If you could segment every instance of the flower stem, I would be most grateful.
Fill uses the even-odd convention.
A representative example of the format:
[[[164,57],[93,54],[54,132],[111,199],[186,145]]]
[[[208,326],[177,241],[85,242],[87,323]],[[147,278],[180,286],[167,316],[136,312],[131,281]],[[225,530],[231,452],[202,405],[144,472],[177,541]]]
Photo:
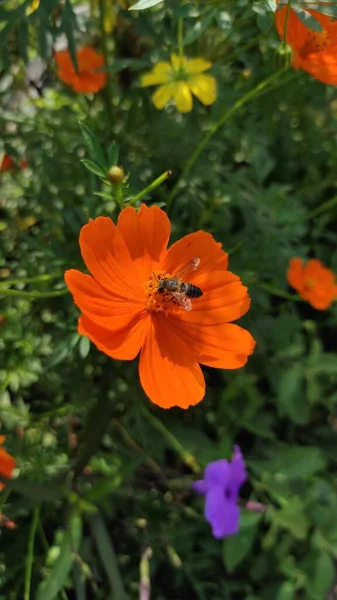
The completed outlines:
[[[31,580],[32,570],[34,555],[34,545],[36,532],[39,519],[40,506],[39,505],[34,508],[33,515],[29,532],[28,544],[26,564],[25,577],[25,583],[24,600],[30,600],[30,596]]]
[[[288,293],[273,287],[272,285],[266,284],[260,284],[258,287],[265,290],[266,291],[273,295],[275,295],[288,300],[293,301],[301,301],[301,298],[297,295]]]
[[[47,274],[43,274],[39,276],[33,277],[29,277],[13,279],[1,279],[0,282],[0,287],[2,284],[9,285],[14,285],[30,283],[36,283],[49,281],[56,278],[61,277],[62,277],[62,273],[56,273],[54,274],[49,275]]]
[[[162,422],[158,419],[141,403],[141,409],[146,418],[157,431],[162,434],[179,455],[183,463],[193,470],[193,472],[197,473],[200,471],[200,467],[196,459],[190,452],[186,450],[175,436],[164,426]]]
[[[287,8],[286,9],[285,22],[284,29],[283,44],[286,44],[287,42],[287,34],[288,26],[290,11],[292,0],[288,0]]]
[[[178,40],[178,50],[180,61],[180,68],[182,68],[183,64],[183,19],[181,16],[178,20],[178,36],[177,34]]]
[[[337,205],[337,196],[334,196],[334,197],[330,199],[323,203],[319,206],[308,213],[303,217],[299,219],[295,221],[298,222],[311,219],[331,209]]]
[[[168,199],[166,209],[168,213],[171,210],[174,199],[178,191],[181,182],[187,175],[201,153],[207,145],[210,140],[229,119],[234,114],[244,105],[259,95],[284,73],[287,69],[283,69],[275,73],[274,73],[263,81],[258,83],[258,85],[236,101],[228,110],[227,108],[220,118],[206,134],[198,145],[186,164],[178,180],[172,189]]]
[[[63,288],[60,290],[56,290],[52,292],[40,292],[35,290],[30,292],[26,291],[22,291],[3,288],[0,285],[0,296],[9,296],[21,298],[32,299],[40,299],[47,298],[56,297],[64,295],[68,292],[68,288]]]
[[[155,189],[160,185],[171,175],[171,171],[165,171],[165,172],[153,181],[145,188],[138,193],[137,195],[133,196],[131,200],[128,202],[128,206],[132,206],[134,205],[145,196]]]
[[[99,14],[100,27],[101,33],[101,47],[105,60],[105,66],[107,70],[107,84],[106,88],[102,90],[102,96],[105,104],[107,115],[111,129],[114,124],[114,118],[112,102],[113,93],[112,86],[111,75],[109,69],[109,48],[108,37],[105,24],[106,20],[106,0],[98,0]]]

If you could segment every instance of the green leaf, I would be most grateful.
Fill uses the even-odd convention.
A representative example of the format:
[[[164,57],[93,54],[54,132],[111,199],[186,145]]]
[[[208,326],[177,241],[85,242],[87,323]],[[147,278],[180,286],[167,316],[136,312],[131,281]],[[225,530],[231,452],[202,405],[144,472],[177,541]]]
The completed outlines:
[[[69,52],[76,72],[78,72],[77,56],[76,45],[74,34],[74,30],[77,28],[76,17],[71,4],[70,0],[65,0],[65,2],[62,13],[62,18],[60,28],[60,30],[64,32],[67,38]]]
[[[105,171],[102,170],[102,168],[90,160],[86,159],[82,159],[80,162],[91,172],[100,177],[104,177],[105,179]]]
[[[106,528],[103,520],[98,513],[89,517],[92,534],[95,539],[98,550],[109,581],[112,594],[114,600],[125,600],[126,597],[122,578],[119,571],[118,564],[112,542]]]
[[[308,519],[304,512],[304,505],[298,497],[292,497],[285,506],[278,510],[269,511],[273,524],[287,530],[296,538],[303,541],[307,536],[309,525]]]
[[[91,158],[102,168],[103,176],[106,177],[106,170],[109,166],[106,160],[105,154],[103,150],[101,145],[97,139],[95,135],[87,125],[83,122],[79,122],[80,128],[86,144],[87,144]]]
[[[115,141],[114,140],[110,146],[108,153],[108,163],[109,167],[118,165],[119,155],[119,147]]]
[[[53,600],[62,589],[73,566],[74,553],[77,553],[81,542],[82,534],[82,522],[79,513],[73,513],[70,518],[68,528],[65,532],[61,546],[59,555],[50,573],[48,578],[39,585],[36,597],[36,600]]]
[[[225,539],[223,546],[223,558],[226,568],[229,572],[233,571],[237,565],[241,562],[248,553],[253,543],[258,524],[261,518],[261,514],[245,511],[241,514],[238,533]]]
[[[195,26],[190,29],[188,33],[183,40],[183,46],[188,45],[198,39],[207,28],[210,24],[217,14],[217,10],[211,10],[206,13],[201,20],[196,23]]]
[[[90,349],[90,340],[88,337],[84,336],[82,336],[79,342],[79,353],[82,359],[84,359],[88,356]]]
[[[129,10],[144,10],[154,6],[162,2],[164,0],[139,0],[136,4],[130,7]]]
[[[60,484],[51,483],[45,484],[46,485],[33,482],[24,478],[9,479],[0,474],[0,481],[4,482],[8,488],[28,498],[32,498],[35,502],[53,501],[61,497],[66,492],[66,488]]]
[[[295,13],[302,23],[308,28],[314,31],[320,32],[322,31],[322,27],[321,25],[310,13],[295,5],[292,5],[292,8]]]
[[[293,583],[286,581],[280,587],[277,593],[275,600],[295,600],[296,596],[296,589]]]
[[[337,7],[336,3],[325,0],[321,1],[303,0],[292,4],[292,8],[297,7],[301,9],[314,10],[322,14],[333,17],[337,17]]]
[[[310,587],[307,588],[308,598],[315,600],[320,600],[325,597],[326,592],[332,587],[334,579],[335,572],[334,565],[333,561],[330,556],[326,551],[322,551],[319,555],[317,560],[315,564],[313,581],[310,582]]]
[[[280,415],[285,414],[294,422],[300,424],[304,424],[308,422],[310,415],[310,409],[305,395],[304,380],[304,375],[303,366],[296,364],[282,374],[279,382],[278,395],[278,403],[280,410]]]

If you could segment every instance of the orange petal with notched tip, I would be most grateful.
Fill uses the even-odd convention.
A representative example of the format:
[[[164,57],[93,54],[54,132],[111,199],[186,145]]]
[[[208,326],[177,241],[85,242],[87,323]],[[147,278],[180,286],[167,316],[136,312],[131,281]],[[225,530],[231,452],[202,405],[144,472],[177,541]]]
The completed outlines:
[[[205,384],[202,372],[191,349],[189,343],[182,340],[170,326],[164,316],[157,314],[152,319],[151,327],[146,337],[139,361],[139,373],[142,386],[145,392],[152,402],[163,408],[178,406],[185,409],[201,401],[205,393]]]
[[[122,211],[119,217],[117,226],[123,237],[130,254],[131,258],[135,263],[135,268],[144,282],[147,280],[150,272],[159,268],[166,253],[167,244],[170,236],[171,225],[166,213],[156,206],[149,208],[143,203],[138,213],[133,207],[128,207]]]
[[[195,360],[206,365],[224,369],[233,369],[241,367],[247,362],[247,358],[253,351],[256,344],[250,333],[246,330],[236,325],[227,323],[223,324],[208,325],[204,325],[196,323],[188,323],[172,317],[168,317],[168,324],[176,333],[183,340],[192,348],[195,354]]]
[[[176,242],[169,248],[166,257],[163,262],[164,269],[171,274],[179,273],[193,258],[200,258],[200,264],[195,272],[188,275],[189,281],[197,285],[206,278],[210,277],[210,273],[220,260],[224,264],[227,256],[222,249],[222,245],[214,240],[212,235],[203,231],[199,231],[187,235]]]
[[[82,256],[85,263],[92,275],[100,284],[103,287],[111,293],[119,295],[128,300],[142,300],[144,296],[141,284],[137,277],[137,273],[133,268],[133,263],[121,233],[111,219],[107,217],[98,217],[82,227],[80,235],[80,244]]]
[[[126,327],[114,331],[101,327],[82,314],[78,324],[78,332],[82,335],[86,335],[95,345],[98,349],[112,358],[122,360],[132,360],[137,356],[143,344],[148,328],[149,316],[146,314],[141,317],[136,319]]]
[[[69,289],[73,296],[75,303],[84,314],[98,325],[108,328],[112,330],[120,329],[129,325],[136,319],[140,318],[141,313],[144,311],[144,302],[138,302],[134,300],[127,301],[125,298],[115,295],[103,288],[93,277],[83,274],[76,270],[68,270],[65,274],[65,281]]]

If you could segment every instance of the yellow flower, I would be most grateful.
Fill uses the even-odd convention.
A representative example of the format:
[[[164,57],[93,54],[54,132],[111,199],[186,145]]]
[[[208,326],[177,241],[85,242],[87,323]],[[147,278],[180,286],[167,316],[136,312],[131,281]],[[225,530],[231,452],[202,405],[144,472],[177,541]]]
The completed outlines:
[[[171,57],[171,62],[158,62],[151,71],[143,75],[141,79],[141,85],[144,87],[160,84],[160,87],[156,90],[152,96],[153,105],[158,109],[162,109],[173,99],[179,112],[187,112],[191,110],[193,105],[192,94],[205,106],[211,105],[216,100],[216,81],[214,77],[203,73],[211,67],[212,63],[201,58],[189,59],[172,54]]]

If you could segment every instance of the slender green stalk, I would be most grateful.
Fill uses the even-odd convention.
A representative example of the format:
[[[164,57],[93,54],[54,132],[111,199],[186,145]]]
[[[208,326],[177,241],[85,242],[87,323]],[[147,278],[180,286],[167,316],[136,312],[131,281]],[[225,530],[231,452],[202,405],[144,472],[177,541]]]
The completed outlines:
[[[24,600],[30,600],[31,578],[32,572],[32,568],[34,556],[34,545],[37,526],[39,520],[40,506],[36,506],[33,511],[33,515],[29,532],[28,545],[26,562],[25,577],[25,583]]]
[[[162,434],[179,455],[182,461],[193,470],[193,472],[197,473],[200,471],[200,467],[196,459],[190,452],[186,450],[175,436],[164,426],[162,422],[158,419],[142,404],[141,409],[146,418],[157,431]]]
[[[97,513],[92,515],[88,515],[89,524],[99,552],[101,560],[105,569],[109,581],[112,594],[114,600],[125,600],[126,596],[122,578],[119,569],[116,554],[110,536],[109,536],[103,520],[100,515]]]
[[[181,182],[187,175],[203,150],[211,139],[231,117],[234,114],[243,106],[253,99],[260,95],[263,91],[274,83],[286,70],[283,69],[275,73],[274,73],[263,81],[258,84],[258,85],[236,101],[228,110],[227,108],[220,118],[206,134],[198,145],[186,164],[181,175],[169,194],[166,210],[169,212],[172,207],[173,201],[178,191]]]
[[[145,188],[139,192],[139,193],[132,197],[132,199],[128,202],[128,206],[132,206],[134,205],[145,196],[155,189],[160,185],[171,175],[171,171],[165,171],[165,172],[153,181]]]
[[[1,279],[0,282],[0,287],[2,284],[9,285],[16,285],[29,283],[33,283],[46,282],[59,277],[62,277],[62,273],[56,273],[51,275],[45,274],[39,276],[13,279]]]
[[[337,205],[337,196],[334,196],[334,197],[321,204],[320,206],[314,209],[308,213],[300,219],[299,219],[295,222],[298,222],[311,219],[333,208]]]
[[[287,42],[287,34],[288,26],[290,11],[292,0],[288,0],[288,2],[286,10],[285,20],[284,29],[283,44],[286,44]]]
[[[35,290],[30,292],[26,291],[22,291],[3,288],[0,284],[0,296],[10,296],[19,298],[34,299],[39,299],[56,297],[64,295],[68,292],[68,288],[64,288],[60,290],[56,290],[51,292],[40,292]]]
[[[98,0],[99,13],[99,17],[101,37],[101,47],[105,60],[105,64],[107,71],[107,84],[106,88],[102,90],[102,97],[103,97],[110,126],[113,127],[114,123],[114,116],[112,103],[113,91],[112,87],[111,74],[109,69],[110,59],[109,46],[109,42],[105,24],[106,22],[106,15],[107,7],[106,0]]]
[[[180,61],[180,66],[182,69],[183,61],[183,19],[181,16],[178,20],[178,36],[177,34],[178,40],[178,50]]]
[[[272,285],[266,284],[260,284],[258,287],[272,294],[291,301],[301,301],[301,298],[297,295],[288,293],[273,287]]]

